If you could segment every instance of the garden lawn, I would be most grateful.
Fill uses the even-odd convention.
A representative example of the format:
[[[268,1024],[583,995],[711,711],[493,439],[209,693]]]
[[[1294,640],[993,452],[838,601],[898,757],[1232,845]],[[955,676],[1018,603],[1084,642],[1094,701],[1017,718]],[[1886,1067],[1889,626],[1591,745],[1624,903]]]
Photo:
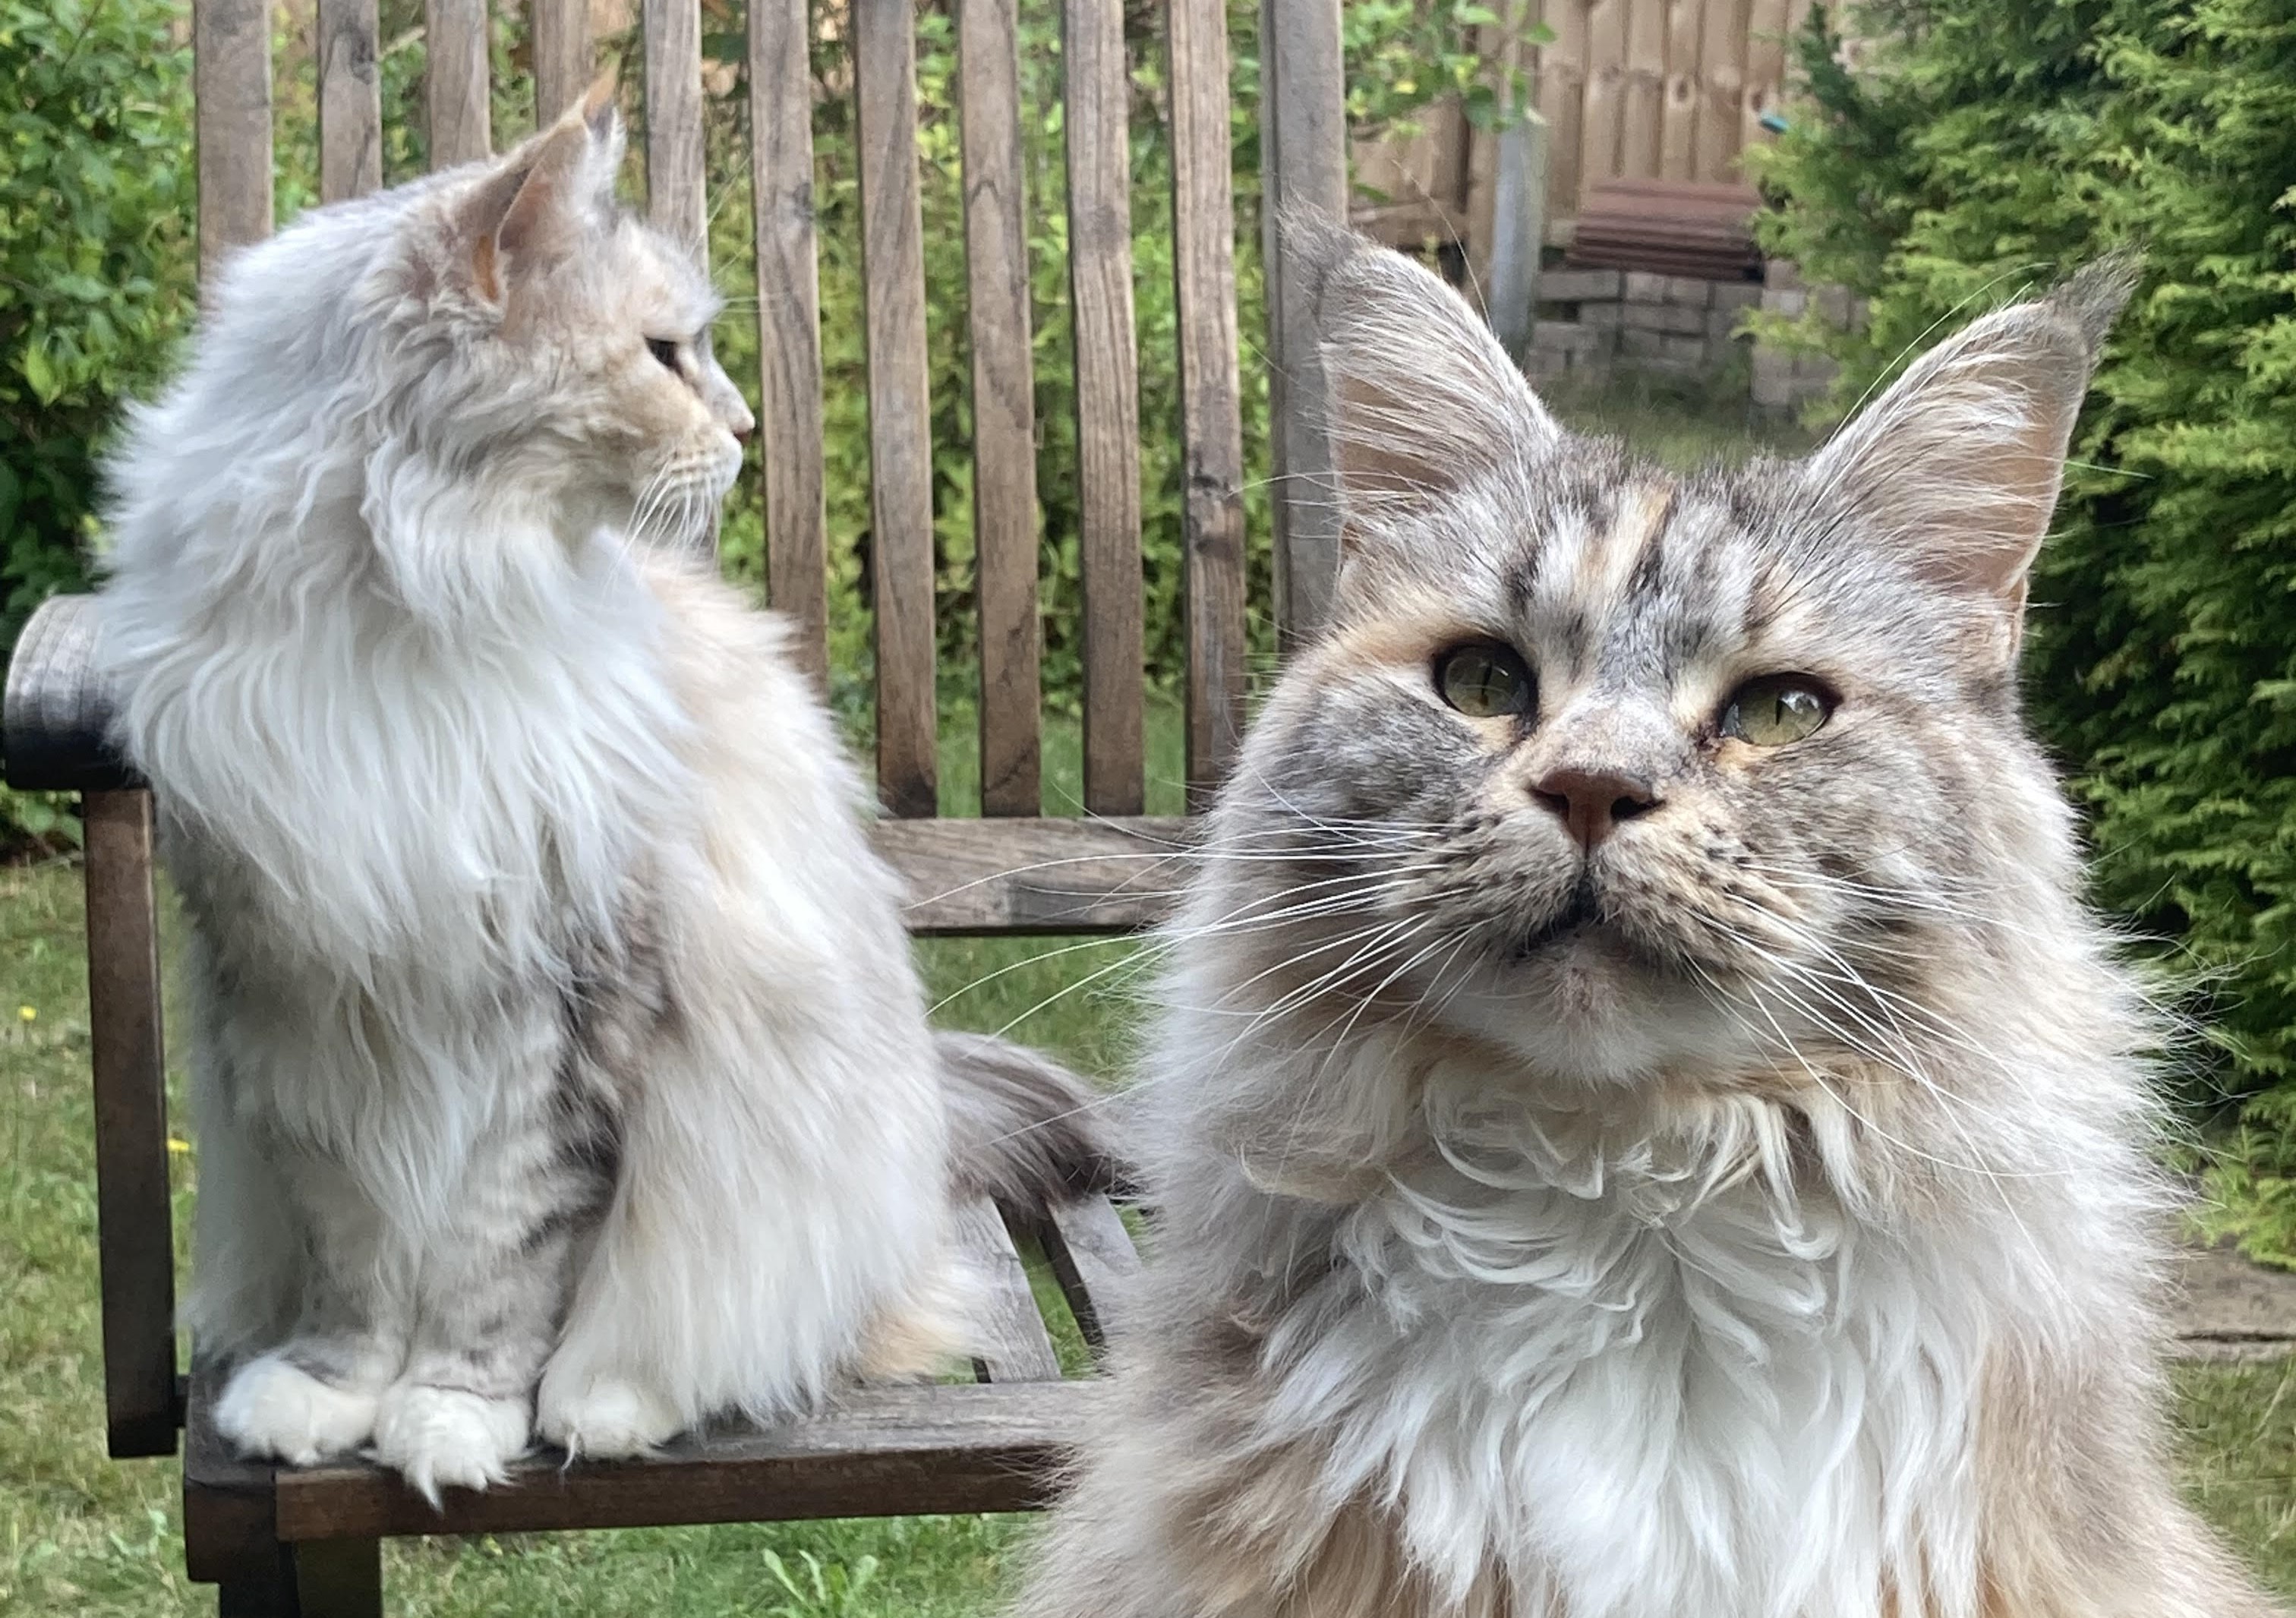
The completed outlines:
[[[176,1471],[171,1460],[113,1463],[103,1457],[82,912],[77,870],[56,864],[0,871],[0,1615],[212,1614],[214,1595],[184,1581]],[[1031,1530],[1024,1517],[939,1517],[395,1542],[384,1553],[387,1606],[398,1615],[711,1618],[718,1614],[946,1618],[994,1612]],[[927,940],[918,950],[944,1022],[1013,1033],[1104,1075],[1123,1070],[1144,949],[1130,940]],[[2279,1591],[2296,1598],[2296,1366],[2181,1369],[2182,1473],[2192,1499]],[[1639,405],[1636,434],[1672,461],[1729,450],[1744,440],[1736,424]],[[1150,714],[1151,810],[1177,813],[1180,768],[1176,716],[1160,707]],[[1046,807],[1072,809],[1078,774],[1075,727],[1054,723],[1046,734]],[[944,738],[944,803],[954,810],[973,794],[975,750],[961,712]],[[189,1212],[196,1153],[187,1140],[176,1145],[179,1252]],[[170,1068],[180,1115],[181,1057]]]

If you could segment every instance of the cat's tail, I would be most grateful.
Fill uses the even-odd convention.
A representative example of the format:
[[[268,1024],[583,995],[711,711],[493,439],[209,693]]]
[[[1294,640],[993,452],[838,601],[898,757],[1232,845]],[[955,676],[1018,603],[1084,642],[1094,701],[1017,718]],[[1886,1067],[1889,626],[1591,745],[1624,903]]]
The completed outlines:
[[[933,1035],[944,1080],[950,1123],[952,1181],[959,1195],[986,1195],[1010,1208],[1040,1207],[1091,1190],[1114,1189],[1124,1178],[1103,1124],[1109,1099],[1076,1074],[1042,1054],[996,1037],[939,1030]]]

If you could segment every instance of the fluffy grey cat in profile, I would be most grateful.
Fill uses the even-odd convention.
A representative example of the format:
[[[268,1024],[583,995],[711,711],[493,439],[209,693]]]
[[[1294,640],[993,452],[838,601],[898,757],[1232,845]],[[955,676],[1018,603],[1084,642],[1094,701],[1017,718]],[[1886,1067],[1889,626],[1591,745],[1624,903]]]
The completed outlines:
[[[366,1447],[425,1492],[496,1482],[537,1433],[584,1456],[628,1456],[722,1410],[767,1417],[813,1399],[849,1370],[920,1370],[961,1336],[962,1280],[947,1242],[952,1192],[1047,1195],[1095,1163],[1070,1077],[999,1041],[930,1034],[890,875],[865,835],[865,791],[774,620],[718,582],[696,539],[737,472],[751,417],[709,347],[718,301],[691,257],[615,206],[622,132],[605,89],[511,155],[314,213],[226,265],[184,377],[134,423],[113,462],[115,545],[100,605],[102,654],[118,686],[118,742],[156,790],[165,858],[188,913],[201,1190],[191,1323],[202,1352],[234,1361],[215,1419],[245,1451],[303,1464]]]
[[[2083,909],[2074,820],[2018,711],[2016,659],[2027,587],[2096,349],[2128,286],[2111,267],[1980,319],[1936,349],[1810,458],[1677,475],[1560,428],[1460,299],[1405,259],[1303,220],[1292,242],[1318,281],[1323,354],[1335,387],[1345,545],[1333,622],[1288,663],[1216,806],[1143,1069],[1141,1168],[1156,1218],[1148,1272],[1088,1446],[1021,1613],[1037,1618],[2257,1618],[2275,1613],[2177,1498],[2167,1463],[2157,1312],[2172,1200],[2154,1167],[2147,1011],[2103,928]]]

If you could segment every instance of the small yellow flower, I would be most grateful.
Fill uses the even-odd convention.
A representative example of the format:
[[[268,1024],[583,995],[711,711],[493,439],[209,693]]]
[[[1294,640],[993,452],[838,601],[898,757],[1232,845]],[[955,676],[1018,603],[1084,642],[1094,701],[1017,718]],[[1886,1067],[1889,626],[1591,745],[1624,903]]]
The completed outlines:
[[[187,1154],[191,1152],[192,1147],[189,1142],[181,1138],[171,1137],[167,1139],[167,1148],[170,1153]]]
[[[37,1008],[29,1005],[23,1005],[19,1007],[18,1015],[20,1021],[27,1023],[34,1022],[37,1015]]]

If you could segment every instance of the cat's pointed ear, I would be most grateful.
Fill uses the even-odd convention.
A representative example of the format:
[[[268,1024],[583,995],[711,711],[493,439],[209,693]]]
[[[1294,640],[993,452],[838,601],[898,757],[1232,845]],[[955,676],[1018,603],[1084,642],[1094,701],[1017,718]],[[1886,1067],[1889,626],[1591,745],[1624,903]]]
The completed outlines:
[[[2071,433],[2105,334],[2136,283],[2136,261],[2118,255],[2092,265],[2042,299],[2012,306],[1983,317],[1931,351],[1813,457],[1809,466],[1818,488],[1874,525],[1886,543],[1901,546],[1919,573],[1999,617],[2012,654],[2018,641],[2028,576],[2056,505]]]
[[[1314,210],[1299,209],[1283,215],[1280,236],[1292,268],[1308,289],[1327,382],[1341,494],[1350,505],[1420,502],[1440,497],[1476,475],[1555,442],[1560,431],[1487,325],[1458,294],[1431,272]]]
[[[499,302],[519,275],[579,245],[611,210],[612,185],[621,150],[621,134],[611,76],[599,78],[584,98],[551,126],[510,153],[463,202],[456,216],[457,247],[472,288],[489,301]]]

